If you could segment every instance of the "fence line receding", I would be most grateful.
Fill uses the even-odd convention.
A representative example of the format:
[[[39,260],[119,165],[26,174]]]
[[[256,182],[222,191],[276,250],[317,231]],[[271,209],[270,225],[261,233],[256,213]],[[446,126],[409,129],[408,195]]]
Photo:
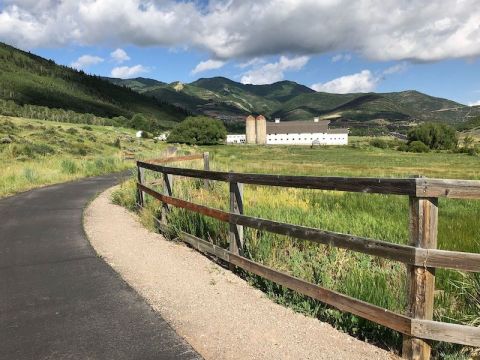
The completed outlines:
[[[230,224],[228,250],[222,248],[185,232],[180,233],[181,239],[199,251],[213,255],[228,263],[334,307],[342,311],[348,312],[404,334],[403,357],[411,359],[430,359],[430,340],[442,341],[480,347],[480,328],[471,326],[433,321],[433,306],[435,283],[435,268],[444,268],[472,272],[480,272],[480,254],[436,249],[438,221],[438,197],[462,199],[480,199],[480,181],[470,180],[450,180],[422,178],[374,178],[295,176],[238,173],[232,172],[210,171],[208,153],[158,159],[149,162],[137,161],[138,179],[138,203],[143,206],[145,193],[163,203],[161,225],[167,227],[168,206],[183,208]],[[401,262],[407,264],[408,298],[407,314],[400,314],[305,281],[255,262],[243,257],[243,226],[326,245],[333,246]],[[405,245],[264,219],[243,214],[243,184],[284,187],[398,195],[409,196],[409,244]],[[229,182],[230,202],[229,212],[173,197],[173,176],[179,176],[203,179],[207,190],[211,181]],[[144,169],[162,174],[163,189],[162,193],[147,187]],[[168,162],[204,159],[204,170],[200,170],[163,166]]]

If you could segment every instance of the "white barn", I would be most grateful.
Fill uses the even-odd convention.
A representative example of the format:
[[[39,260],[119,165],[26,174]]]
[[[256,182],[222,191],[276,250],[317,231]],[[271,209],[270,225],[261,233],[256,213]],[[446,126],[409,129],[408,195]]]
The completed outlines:
[[[273,122],[264,122],[256,123],[252,121],[249,123],[247,118],[247,135],[250,134],[251,141],[248,141],[248,136],[244,135],[227,135],[227,143],[251,143],[273,145],[348,145],[348,129],[329,129],[330,120],[321,120],[315,117],[313,121],[293,121],[281,122],[278,118]],[[258,130],[264,135],[257,135]]]
[[[246,142],[246,135],[244,134],[228,134],[226,139],[227,143],[236,144],[242,144]]]

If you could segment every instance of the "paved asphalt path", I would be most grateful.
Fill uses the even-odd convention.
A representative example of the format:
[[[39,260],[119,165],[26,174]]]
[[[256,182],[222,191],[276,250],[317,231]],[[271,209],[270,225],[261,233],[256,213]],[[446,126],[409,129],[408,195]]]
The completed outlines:
[[[201,358],[161,317],[100,258],[96,254],[86,238],[82,224],[82,211],[92,196],[119,182],[119,175],[108,175],[34,190],[0,200],[0,359],[177,359],[196,359]]]

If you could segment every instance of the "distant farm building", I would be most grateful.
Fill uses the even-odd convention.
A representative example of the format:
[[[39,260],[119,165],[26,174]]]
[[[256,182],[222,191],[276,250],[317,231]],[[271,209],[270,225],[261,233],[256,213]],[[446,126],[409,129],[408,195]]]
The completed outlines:
[[[293,121],[281,122],[278,118],[273,122],[267,122],[264,116],[261,115],[256,118],[251,115],[246,118],[246,135],[227,135],[227,143],[267,144],[290,145],[348,145],[348,129],[329,129],[330,120],[321,120],[317,117],[310,121]]]

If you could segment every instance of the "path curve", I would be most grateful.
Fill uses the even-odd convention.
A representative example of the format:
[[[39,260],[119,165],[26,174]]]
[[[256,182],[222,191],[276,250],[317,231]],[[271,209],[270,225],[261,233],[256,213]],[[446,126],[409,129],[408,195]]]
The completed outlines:
[[[88,201],[98,193],[118,183],[120,174],[97,177],[38,189],[0,200],[0,359],[199,359],[199,355],[127,284],[97,255],[86,238],[82,224],[82,212]]]
[[[181,335],[207,360],[226,359],[233,360],[270,359],[274,360],[321,359],[354,359],[375,360],[398,359],[395,355],[349,336],[318,320],[295,312],[273,302],[262,293],[231,272],[220,267],[203,255],[180,243],[165,240],[161,235],[149,231],[141,225],[137,216],[110,202],[111,189],[99,195],[86,209],[84,223],[89,238],[96,251],[169,322],[176,331]],[[112,227],[112,222],[118,225]]]

